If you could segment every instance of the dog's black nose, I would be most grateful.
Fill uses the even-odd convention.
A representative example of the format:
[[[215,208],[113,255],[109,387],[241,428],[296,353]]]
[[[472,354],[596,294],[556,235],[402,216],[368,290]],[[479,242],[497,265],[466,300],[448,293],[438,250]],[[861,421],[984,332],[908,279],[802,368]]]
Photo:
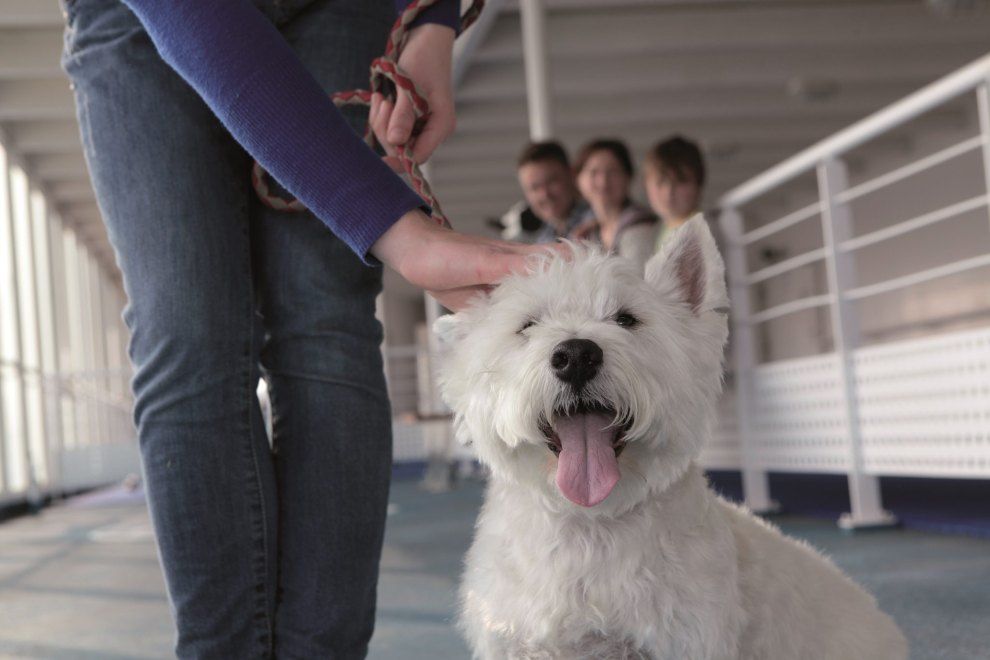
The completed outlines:
[[[550,364],[558,378],[578,389],[589,381],[594,378],[603,362],[603,351],[595,342],[585,339],[571,339],[560,343],[555,348],[550,360]]]

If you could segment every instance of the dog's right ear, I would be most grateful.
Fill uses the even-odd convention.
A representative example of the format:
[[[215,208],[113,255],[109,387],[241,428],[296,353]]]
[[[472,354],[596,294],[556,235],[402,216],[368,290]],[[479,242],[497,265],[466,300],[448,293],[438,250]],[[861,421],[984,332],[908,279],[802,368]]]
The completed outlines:
[[[706,311],[728,312],[728,300],[724,277],[724,266],[714,239],[702,215],[698,214],[674,231],[659,253],[650,259],[645,268],[645,278],[666,297],[687,305],[696,315]]]

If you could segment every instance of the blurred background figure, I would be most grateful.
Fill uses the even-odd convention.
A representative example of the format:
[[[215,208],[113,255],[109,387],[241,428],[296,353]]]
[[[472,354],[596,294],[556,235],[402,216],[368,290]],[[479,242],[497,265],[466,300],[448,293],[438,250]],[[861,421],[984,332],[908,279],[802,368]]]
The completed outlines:
[[[512,207],[502,218],[503,238],[531,243],[547,243],[566,236],[577,226],[587,213],[588,207],[578,194],[567,154],[562,145],[555,141],[529,142],[520,154],[517,164],[518,180],[525,199]]]
[[[596,139],[582,147],[576,162],[575,171],[579,191],[588,202],[590,209],[582,222],[572,233],[573,238],[597,241],[607,250],[633,260],[642,268],[652,254],[656,239],[657,226],[656,217],[648,210],[635,203],[630,196],[634,170],[629,150],[622,141],[614,139]]]
[[[697,144],[679,135],[675,135],[655,144],[646,155],[644,166],[644,184],[650,206],[659,218],[655,250],[658,251],[671,232],[701,210],[701,202],[705,177],[705,166],[703,157]]]

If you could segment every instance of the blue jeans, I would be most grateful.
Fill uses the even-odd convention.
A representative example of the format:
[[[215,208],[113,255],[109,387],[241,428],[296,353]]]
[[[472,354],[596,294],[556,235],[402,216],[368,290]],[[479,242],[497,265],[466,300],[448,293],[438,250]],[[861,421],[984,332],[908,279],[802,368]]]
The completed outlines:
[[[382,330],[374,315],[374,301],[381,288],[381,270],[366,266],[313,215],[276,213],[260,205],[249,185],[251,161],[198,96],[162,60],[134,15],[117,0],[68,0],[64,65],[73,82],[86,159],[129,300],[124,317],[130,330],[136,422],[150,510],[177,631],[176,654],[183,658],[364,658],[373,629],[377,578],[387,503],[391,455],[390,417],[380,354]],[[255,0],[327,91],[367,86],[369,61],[382,52],[394,10],[391,0]],[[260,374],[268,380],[273,403],[274,437],[270,448],[255,392]],[[365,113],[346,111],[356,131],[364,128]]]

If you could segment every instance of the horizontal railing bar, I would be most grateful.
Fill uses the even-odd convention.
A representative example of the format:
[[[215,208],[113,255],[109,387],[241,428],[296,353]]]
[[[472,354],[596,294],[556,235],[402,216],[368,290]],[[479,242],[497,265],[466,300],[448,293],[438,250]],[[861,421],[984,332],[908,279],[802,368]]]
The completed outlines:
[[[737,208],[769,190],[810,170],[829,158],[837,156],[913,119],[948,100],[974,89],[990,76],[990,55],[986,55],[967,66],[935,82],[831,136],[731,190],[720,198],[719,206],[723,208]]]
[[[933,167],[944,162],[974,150],[982,146],[985,139],[981,136],[976,136],[935,153],[850,188],[836,196],[836,200],[842,203],[846,203]]]
[[[744,244],[749,244],[755,242],[789,227],[813,216],[821,211],[822,205],[820,201],[816,201],[815,203],[797,210],[779,219],[762,226],[743,235],[742,240]]]
[[[808,309],[827,305],[832,302],[832,296],[828,294],[822,294],[793,301],[776,306],[750,316],[744,322],[753,325],[776,318]]]
[[[920,228],[987,205],[988,201],[988,195],[981,195],[896,224],[846,241],[840,244],[839,248],[844,251],[852,251]]]
[[[919,272],[871,285],[852,289],[844,293],[845,298],[851,300],[859,300],[867,297],[884,293],[931,280],[990,265],[990,254],[987,254]]]
[[[771,266],[756,271],[748,275],[745,280],[748,285],[751,285],[819,260],[823,259],[826,253],[824,248],[820,248],[802,254],[780,262]]]

